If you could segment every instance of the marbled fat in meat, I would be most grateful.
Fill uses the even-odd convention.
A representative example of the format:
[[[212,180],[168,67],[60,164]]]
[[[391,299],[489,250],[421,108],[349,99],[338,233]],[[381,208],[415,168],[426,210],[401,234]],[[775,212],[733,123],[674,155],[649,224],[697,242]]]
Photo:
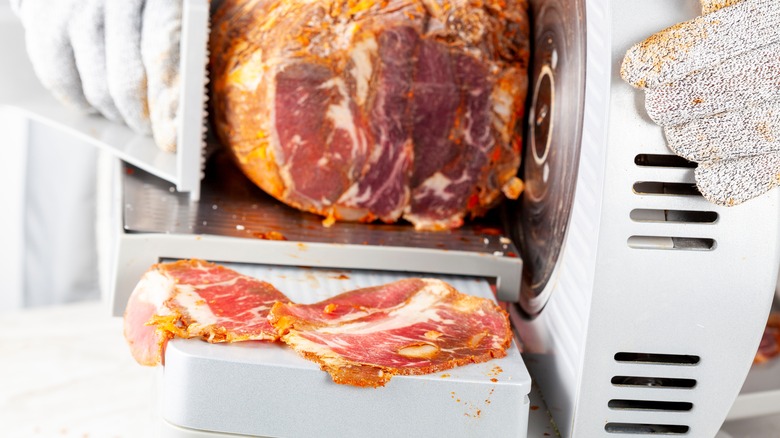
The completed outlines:
[[[174,336],[184,338],[200,338],[209,342],[233,342],[249,340],[276,340],[279,336],[267,318],[270,309],[275,302],[288,299],[270,284],[241,274],[221,266],[198,260],[185,260],[176,262],[155,264],[141,279],[129,299],[124,318],[124,333],[134,358],[141,364],[152,366],[163,363],[166,343]]]
[[[383,386],[395,375],[410,375],[431,373],[471,363],[477,363],[504,356],[511,342],[511,332],[507,314],[494,303],[489,300],[460,293],[443,281],[431,279],[407,279],[385,285],[352,291],[315,304],[303,305],[277,302],[268,316],[281,335],[281,339],[303,356],[320,364],[321,368],[329,373],[336,383],[360,386]]]
[[[400,27],[383,31],[379,36],[377,41],[379,57],[378,63],[375,67],[376,71],[374,92],[370,99],[372,104],[369,115],[371,134],[373,145],[371,158],[364,173],[344,195],[338,203],[351,211],[356,209],[365,211],[364,216],[373,216],[387,222],[393,222],[400,218],[409,197],[408,181],[410,177],[413,156],[412,143],[409,137],[409,103],[408,96],[410,92],[414,58],[419,40],[418,34],[411,27]]]
[[[459,153],[458,145],[452,137],[457,111],[460,105],[460,93],[455,82],[456,71],[452,63],[449,47],[433,40],[423,40],[420,45],[413,81],[412,106],[413,130],[412,134],[415,154],[414,171],[411,183],[413,189],[417,188],[421,183],[458,157]]]
[[[355,175],[350,173],[350,167],[359,167],[365,159],[366,144],[365,127],[343,80],[335,76],[334,72],[326,66],[300,62],[286,66],[276,77],[275,127],[283,153],[283,173],[289,177],[289,198],[300,203],[315,202],[327,205],[333,204],[344,192]],[[296,169],[306,169],[306,171],[293,171]]]
[[[487,171],[488,156],[495,142],[490,123],[490,94],[492,87],[483,66],[471,56],[458,53],[452,53],[453,74],[453,94],[449,100],[456,103],[452,116],[453,129],[447,132],[446,141],[450,144],[446,147],[424,141],[418,141],[416,150],[423,158],[418,169],[426,169],[417,174],[418,183],[414,188],[410,206],[405,216],[414,222],[433,224],[438,228],[456,228],[462,224],[464,216],[469,210],[469,201],[480,192],[487,189],[481,181],[488,177],[482,174]],[[429,56],[429,61],[419,60],[418,64],[428,64],[433,60],[438,60],[441,64],[433,68],[446,69],[449,65],[449,59],[442,56]],[[447,94],[438,93],[440,99],[445,99]],[[451,155],[436,159],[447,152]],[[430,132],[421,127],[418,131]],[[430,167],[427,162],[434,162]],[[437,112],[434,117],[443,113]]]

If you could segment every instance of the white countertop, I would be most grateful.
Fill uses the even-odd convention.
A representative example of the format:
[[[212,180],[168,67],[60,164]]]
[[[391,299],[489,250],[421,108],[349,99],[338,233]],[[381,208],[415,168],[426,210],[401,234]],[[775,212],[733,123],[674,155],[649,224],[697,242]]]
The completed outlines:
[[[22,311],[0,316],[0,428],[0,435],[10,437],[126,437],[130,438],[154,436],[154,415],[155,369],[139,366],[132,358],[123,337],[121,319],[110,317],[107,307],[98,303],[89,303]]]
[[[16,312],[0,316],[0,434],[4,437],[72,437],[76,438],[153,437],[157,433],[156,382],[159,370],[138,365],[132,358],[123,337],[121,318],[111,318],[106,305],[98,303],[85,303]],[[780,436],[780,415],[729,422],[724,427],[722,437],[747,438],[769,438]],[[531,426],[531,432],[548,428]]]

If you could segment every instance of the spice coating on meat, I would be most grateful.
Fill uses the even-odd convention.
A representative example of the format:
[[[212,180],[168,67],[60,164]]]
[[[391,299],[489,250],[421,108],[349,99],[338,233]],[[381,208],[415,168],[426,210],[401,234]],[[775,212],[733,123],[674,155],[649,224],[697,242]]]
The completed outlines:
[[[407,279],[385,285],[348,292],[316,304],[304,305],[276,303],[270,312],[269,319],[281,335],[281,339],[303,356],[320,364],[321,368],[329,373],[336,383],[360,386],[384,386],[393,375],[411,375],[431,373],[471,363],[477,363],[504,356],[511,342],[511,332],[507,314],[494,303],[489,300],[460,293],[443,281],[430,279]]]
[[[526,0],[397,0],[375,1],[339,0],[225,0],[213,19],[211,68],[215,123],[220,140],[230,148],[243,172],[269,194],[296,208],[340,220],[393,222],[405,217],[419,229],[447,229],[461,226],[465,217],[482,215],[505,195],[516,197],[516,174],[520,160],[520,129],[526,93],[529,34]]]
[[[168,341],[175,336],[183,338],[200,338],[209,342],[233,342],[249,340],[276,340],[278,335],[267,319],[268,312],[276,301],[288,300],[285,296],[268,283],[242,275],[232,270],[210,263],[198,260],[184,260],[179,262],[155,264],[141,279],[129,299],[124,318],[124,333],[134,358],[142,365],[154,366],[163,363],[165,347]]]

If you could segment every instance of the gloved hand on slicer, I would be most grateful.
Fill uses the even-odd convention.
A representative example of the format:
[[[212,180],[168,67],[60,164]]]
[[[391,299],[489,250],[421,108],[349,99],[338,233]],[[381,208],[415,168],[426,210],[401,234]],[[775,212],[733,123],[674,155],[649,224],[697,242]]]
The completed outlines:
[[[48,90],[59,100],[72,107],[88,113],[98,113],[111,120],[125,123],[136,132],[153,135],[156,142],[163,150],[173,151],[176,147],[176,121],[179,98],[179,59],[182,7],[180,0],[12,0],[11,5],[20,18],[25,29],[27,50],[37,76]]]
[[[623,62],[621,73],[624,80],[636,87],[646,90],[646,108],[649,115],[656,123],[664,127],[668,145],[677,154],[699,164],[695,172],[696,183],[703,196],[715,204],[730,206],[739,204],[764,193],[780,184],[780,0],[702,0],[703,16],[668,28],[629,49]]]

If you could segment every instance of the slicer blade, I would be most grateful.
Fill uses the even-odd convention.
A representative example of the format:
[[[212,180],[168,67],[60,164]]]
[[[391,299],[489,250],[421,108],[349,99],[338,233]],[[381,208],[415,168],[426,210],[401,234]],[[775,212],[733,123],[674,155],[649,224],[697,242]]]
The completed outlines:
[[[533,316],[541,310],[549,297],[550,285],[562,250],[571,213],[579,162],[585,90],[585,63],[584,0],[553,0],[549,1],[532,1],[534,53],[532,59],[531,98],[522,173],[526,187],[520,202],[513,205],[514,239],[519,242],[525,263],[520,303],[526,314]]]

